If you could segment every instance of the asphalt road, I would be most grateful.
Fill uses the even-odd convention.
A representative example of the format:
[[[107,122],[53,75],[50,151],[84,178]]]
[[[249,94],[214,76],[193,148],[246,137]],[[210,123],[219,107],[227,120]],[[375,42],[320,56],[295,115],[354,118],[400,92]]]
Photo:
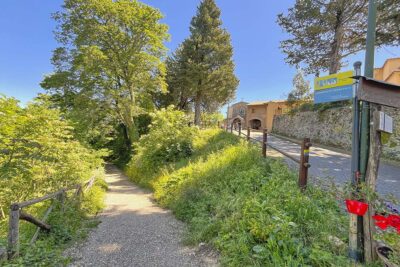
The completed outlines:
[[[337,152],[316,146],[310,148],[310,161],[311,167],[309,170],[310,176],[327,179],[332,178],[337,184],[342,184],[350,181],[351,165],[351,156],[344,153]],[[377,191],[382,197],[391,194],[400,200],[400,167],[381,162],[379,170],[379,174],[377,184]],[[269,135],[268,138],[268,143],[295,157],[300,158],[300,145]],[[252,133],[252,137],[262,141],[262,133]],[[294,162],[286,158],[286,161],[292,166],[296,166]]]

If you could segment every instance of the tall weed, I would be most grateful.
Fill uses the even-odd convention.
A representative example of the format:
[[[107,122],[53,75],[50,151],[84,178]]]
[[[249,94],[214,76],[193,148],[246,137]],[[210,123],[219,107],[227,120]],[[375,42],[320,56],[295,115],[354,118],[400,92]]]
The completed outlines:
[[[262,158],[259,148],[219,130],[206,130],[193,137],[194,151],[189,159],[181,160],[172,165],[161,164],[156,167],[157,171],[147,182],[152,185],[156,200],[162,205],[171,209],[178,218],[188,223],[189,229],[186,240],[189,243],[210,242],[222,253],[222,264],[230,266],[347,266],[347,215],[343,213],[332,195],[312,186],[304,193],[299,190],[297,184],[297,175],[290,171],[284,163],[278,160]]]

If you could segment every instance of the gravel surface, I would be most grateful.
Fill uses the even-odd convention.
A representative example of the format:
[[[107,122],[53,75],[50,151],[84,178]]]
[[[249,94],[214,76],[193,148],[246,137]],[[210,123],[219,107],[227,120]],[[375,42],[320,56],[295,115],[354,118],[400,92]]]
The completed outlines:
[[[170,211],[158,207],[152,200],[152,194],[132,184],[122,172],[113,166],[107,166],[106,180],[109,186],[109,190],[106,196],[106,208],[100,216],[101,222],[97,228],[92,231],[85,243],[79,244],[65,251],[65,256],[72,258],[72,262],[69,266],[128,266],[152,267],[161,266],[165,267],[192,266],[218,266],[217,254],[203,244],[195,248],[187,247],[180,243],[186,226],[181,222],[176,220]]]

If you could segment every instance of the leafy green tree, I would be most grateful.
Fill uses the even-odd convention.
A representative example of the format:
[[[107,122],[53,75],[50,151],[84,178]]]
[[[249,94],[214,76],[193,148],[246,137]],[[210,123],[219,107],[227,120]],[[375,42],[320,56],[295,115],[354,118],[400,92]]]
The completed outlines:
[[[312,96],[311,95],[311,89],[310,82],[305,79],[303,71],[300,69],[298,69],[296,74],[293,79],[292,84],[293,82],[293,88],[291,92],[289,94],[287,99],[290,106],[292,106],[300,101],[306,101],[311,100]]]
[[[168,37],[166,25],[159,23],[163,16],[160,11],[142,3],[136,0],[65,0],[63,11],[56,13],[53,18],[59,23],[56,38],[62,46],[55,50],[52,61],[56,72],[45,78],[41,85],[51,93],[55,102],[82,126],[82,132],[89,128],[94,129],[89,138],[105,140],[107,136],[101,134],[109,131],[120,123],[124,128],[126,146],[139,139],[137,118],[142,114],[153,109],[152,98],[152,93],[166,90],[166,84],[164,80],[165,70],[163,59],[166,52],[164,42]]]
[[[73,136],[73,128],[69,121],[65,120],[59,110],[51,108],[51,104],[45,96],[39,97],[25,108],[21,108],[16,100],[2,96],[0,101],[0,207],[7,207],[13,202],[23,201],[49,193],[87,180],[93,175],[93,171],[102,166],[101,151],[97,152],[80,144]]]
[[[184,41],[182,45],[182,51],[177,50],[176,59],[178,66],[172,65],[178,70],[175,74],[179,79],[183,79],[183,88],[178,88],[178,90],[187,90],[194,105],[194,110],[195,116],[194,121],[196,125],[200,125],[202,109],[209,106],[217,107],[227,103],[234,95],[239,82],[234,73],[233,50],[229,33],[222,26],[222,22],[220,18],[221,13],[214,0],[203,0],[199,5],[196,16],[192,18],[190,29],[191,34],[189,38]],[[177,86],[173,81],[172,87]]]
[[[278,23],[290,36],[290,38],[281,42],[281,49],[287,55],[286,60],[287,63],[298,66],[302,64],[306,66],[305,73],[317,73],[328,70],[330,74],[337,73],[344,64],[343,60],[348,56],[364,49],[367,26],[368,0],[296,0],[294,7],[289,8],[287,15],[281,14],[278,15]],[[399,5],[397,0],[378,0],[377,46],[388,45],[395,45],[400,43],[400,37],[399,24],[400,18]]]

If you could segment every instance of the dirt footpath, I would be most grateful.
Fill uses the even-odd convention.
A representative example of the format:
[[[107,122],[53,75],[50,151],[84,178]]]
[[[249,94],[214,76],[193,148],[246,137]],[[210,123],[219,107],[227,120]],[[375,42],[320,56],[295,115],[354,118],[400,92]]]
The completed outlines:
[[[205,252],[205,249],[191,248],[182,245],[181,241],[185,225],[174,218],[170,211],[158,207],[151,199],[150,193],[132,184],[124,174],[114,166],[108,166],[106,178],[109,188],[106,197],[106,208],[100,216],[101,222],[97,228],[92,231],[85,243],[76,246],[66,251],[65,255],[73,259],[71,266],[152,266],[174,267],[183,266],[218,266],[216,257],[213,253]]]

